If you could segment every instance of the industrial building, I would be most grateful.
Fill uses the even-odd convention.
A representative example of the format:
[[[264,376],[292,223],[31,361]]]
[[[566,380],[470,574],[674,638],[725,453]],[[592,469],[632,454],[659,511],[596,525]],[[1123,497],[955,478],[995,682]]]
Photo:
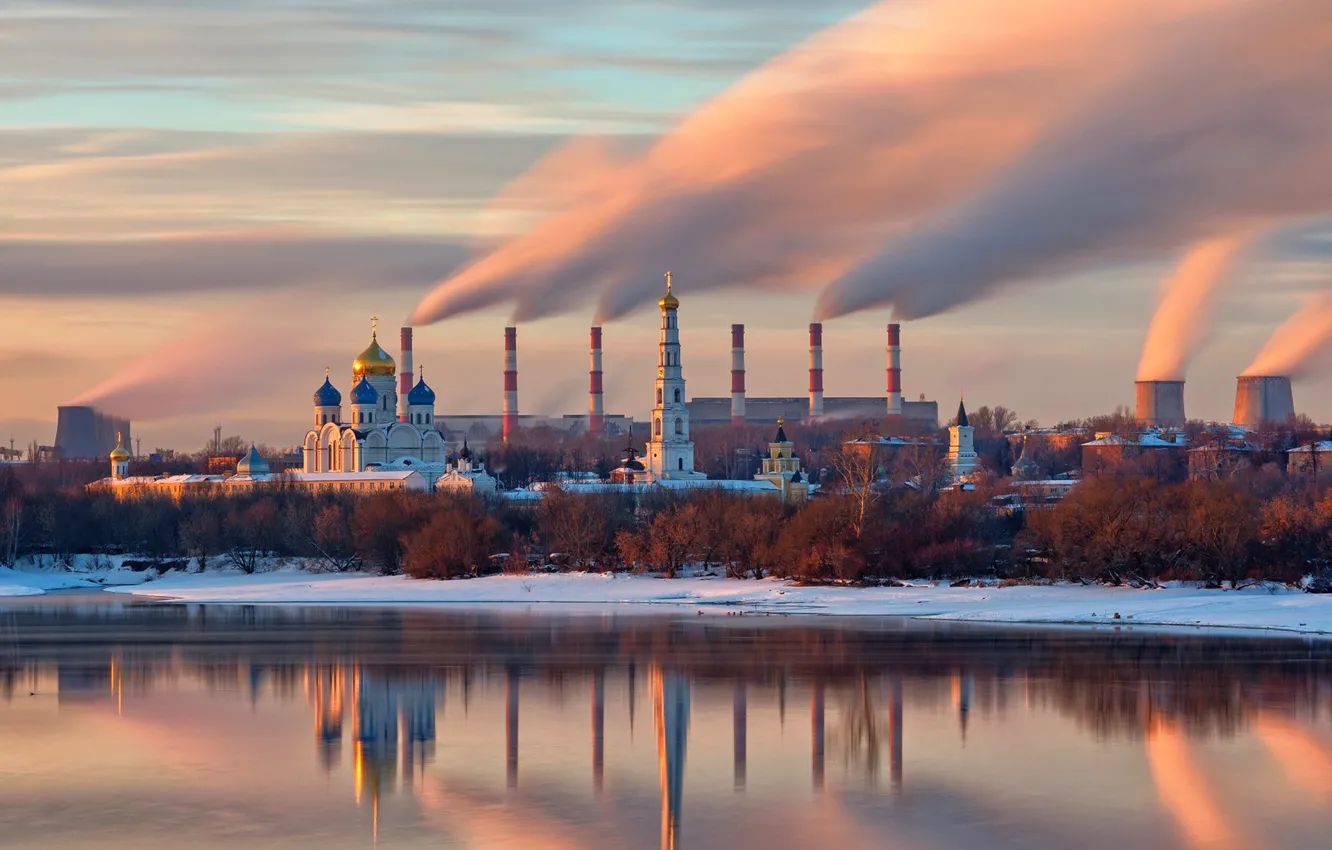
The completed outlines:
[[[59,457],[69,459],[105,459],[117,445],[119,439],[123,438],[125,447],[132,445],[131,424],[128,419],[110,415],[85,405],[59,406],[55,447]]]

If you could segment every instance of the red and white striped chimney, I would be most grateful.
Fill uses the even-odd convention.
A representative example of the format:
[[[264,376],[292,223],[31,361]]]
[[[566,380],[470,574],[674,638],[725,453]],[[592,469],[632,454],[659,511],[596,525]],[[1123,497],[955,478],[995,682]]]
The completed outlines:
[[[901,416],[903,411],[902,402],[901,373],[900,325],[895,323],[887,325],[887,415],[892,416]]]
[[[731,425],[736,426],[743,426],[745,422],[745,376],[744,353],[744,324],[733,324],[731,328],[732,340],[731,401]]]
[[[398,411],[398,421],[403,422],[408,421],[408,408],[407,397],[414,384],[413,343],[413,329],[409,327],[401,327],[401,360],[399,376]]]
[[[590,384],[588,432],[599,437],[605,434],[604,420],[602,354],[602,327],[595,326],[590,328]]]
[[[816,420],[824,415],[824,397],[822,351],[822,323],[810,323],[809,328],[810,349],[809,354],[809,416],[811,420]]]
[[[505,327],[504,379],[504,394],[502,428],[503,439],[507,442],[517,432],[518,413],[516,327]]]

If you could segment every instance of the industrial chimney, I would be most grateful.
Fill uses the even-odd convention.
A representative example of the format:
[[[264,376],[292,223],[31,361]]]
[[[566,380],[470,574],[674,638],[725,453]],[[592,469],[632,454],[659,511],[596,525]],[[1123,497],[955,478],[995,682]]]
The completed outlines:
[[[507,442],[516,434],[518,413],[516,331],[516,327],[505,327],[504,377],[504,394],[502,428],[503,439]]]
[[[900,417],[903,413],[901,381],[900,325],[895,323],[887,325],[887,413],[889,417]]]
[[[809,328],[810,349],[809,356],[809,417],[811,421],[821,418],[824,414],[824,399],[822,349],[822,323],[810,323]]]
[[[731,407],[731,425],[736,426],[743,426],[745,422],[745,375],[744,352],[744,324],[733,324],[731,328],[732,340]]]
[[[408,405],[407,398],[414,384],[413,349],[413,329],[409,327],[401,327],[401,360],[399,376],[398,409],[398,422],[408,422]]]
[[[1286,376],[1240,376],[1237,380],[1237,387],[1234,417],[1234,424],[1254,429],[1264,422],[1286,422],[1295,416],[1291,379]]]
[[[604,418],[602,354],[602,327],[595,326],[590,328],[590,384],[588,432],[599,437],[605,434]]]
[[[1143,425],[1161,427],[1180,426],[1186,421],[1184,406],[1184,381],[1166,380],[1136,382],[1136,420]]]

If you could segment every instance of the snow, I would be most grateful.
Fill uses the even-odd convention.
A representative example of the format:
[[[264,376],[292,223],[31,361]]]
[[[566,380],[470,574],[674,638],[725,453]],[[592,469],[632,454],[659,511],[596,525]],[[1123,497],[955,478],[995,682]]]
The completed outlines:
[[[657,578],[646,576],[573,573],[491,577],[454,581],[413,580],[401,576],[313,573],[290,567],[251,575],[223,569],[187,574],[172,572],[160,577],[118,569],[96,573],[0,570],[0,595],[34,594],[63,587],[105,587],[107,591],[201,603],[361,605],[443,605],[552,607],[659,613],[664,607],[706,613],[805,614],[907,617],[964,622],[1263,629],[1312,634],[1332,634],[1332,595],[1315,595],[1284,588],[1271,591],[1257,586],[1239,591],[1206,590],[1180,586],[1151,590],[1074,585],[957,588],[926,583],[900,588],[802,587],[780,580],[747,581],[710,577]]]

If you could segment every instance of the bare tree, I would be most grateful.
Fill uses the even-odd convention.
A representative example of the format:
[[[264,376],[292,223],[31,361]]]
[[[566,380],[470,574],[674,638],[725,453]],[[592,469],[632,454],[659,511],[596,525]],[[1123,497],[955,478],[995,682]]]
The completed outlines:
[[[862,535],[869,510],[879,495],[878,483],[882,475],[883,449],[879,438],[872,432],[872,425],[868,425],[856,435],[845,435],[839,449],[829,456],[829,465],[835,474],[838,486],[853,502],[852,530],[857,539]]]

